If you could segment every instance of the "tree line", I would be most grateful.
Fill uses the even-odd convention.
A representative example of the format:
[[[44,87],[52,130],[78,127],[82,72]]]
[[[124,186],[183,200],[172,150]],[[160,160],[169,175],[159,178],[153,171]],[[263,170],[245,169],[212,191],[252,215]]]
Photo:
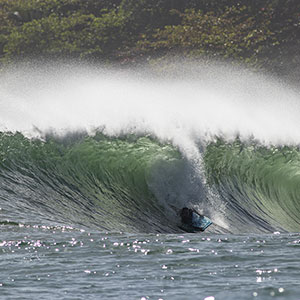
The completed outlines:
[[[133,63],[142,60],[160,58],[173,54],[185,57],[209,57],[239,61],[260,68],[279,68],[287,60],[291,63],[297,63],[300,38],[300,0],[243,0],[239,1],[227,0],[73,0],[0,0],[0,60],[2,64],[33,58],[69,58],[81,60],[101,60],[110,62]]]

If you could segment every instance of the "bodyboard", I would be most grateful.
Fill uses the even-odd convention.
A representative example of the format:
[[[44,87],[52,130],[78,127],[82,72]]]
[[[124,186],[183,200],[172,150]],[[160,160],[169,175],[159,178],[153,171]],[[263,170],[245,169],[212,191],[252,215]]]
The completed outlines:
[[[212,222],[208,217],[200,215],[194,212],[193,211],[192,222],[192,227],[196,230],[203,231],[211,225],[212,225]]]
[[[213,224],[211,220],[208,217],[197,214],[199,213],[193,212],[192,218],[192,222],[190,224],[182,223],[181,224],[179,227],[183,230],[187,232],[193,233],[201,231],[202,232],[206,230],[209,226]]]

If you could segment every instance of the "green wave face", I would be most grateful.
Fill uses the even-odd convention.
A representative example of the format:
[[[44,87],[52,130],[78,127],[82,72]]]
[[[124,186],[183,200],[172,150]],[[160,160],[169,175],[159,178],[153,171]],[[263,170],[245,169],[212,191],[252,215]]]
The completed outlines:
[[[18,219],[22,213],[26,222],[26,214],[33,214],[35,219],[39,216],[43,219],[53,220],[71,224],[78,224],[86,226],[95,226],[104,230],[149,232],[156,231],[172,231],[175,225],[167,221],[164,215],[164,211],[149,188],[154,176],[157,172],[157,168],[174,170],[181,167],[181,157],[178,151],[169,145],[162,145],[148,137],[137,137],[109,138],[97,133],[94,137],[89,137],[84,134],[72,134],[63,138],[47,137],[46,141],[26,139],[22,134],[7,134],[2,133],[0,137],[0,183],[0,196],[8,212],[12,206],[14,210],[19,210]]]
[[[205,155],[205,163],[208,180],[211,185],[215,186],[226,202],[231,214],[232,222],[241,222],[248,226],[252,226],[246,221],[251,220],[267,229],[271,227],[289,231],[299,231],[300,227],[300,154],[299,148],[293,147],[264,147],[251,143],[247,144],[237,141],[229,143],[219,140],[215,143],[211,143],[207,148]]]
[[[21,222],[28,224],[68,224],[72,226],[81,226],[110,231],[143,232],[175,232],[180,230],[178,211],[181,207],[190,206],[196,208],[212,219],[214,224],[209,231],[238,233],[249,232],[266,232],[278,230],[289,231],[299,231],[300,201],[300,150],[294,147],[263,147],[251,142],[247,144],[237,141],[230,143],[221,140],[207,145],[203,155],[207,186],[203,184],[203,178],[197,173],[198,167],[197,162],[189,159],[168,143],[163,144],[148,136],[136,136],[108,137],[99,132],[93,136],[78,132],[59,137],[50,134],[43,139],[30,139],[19,133],[0,133],[0,221],[8,224]]]

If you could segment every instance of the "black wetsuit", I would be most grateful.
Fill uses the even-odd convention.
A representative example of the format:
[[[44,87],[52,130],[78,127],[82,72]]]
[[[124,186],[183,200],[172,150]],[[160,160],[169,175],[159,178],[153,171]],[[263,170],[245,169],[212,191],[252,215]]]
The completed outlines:
[[[181,209],[180,214],[182,223],[192,228],[192,230],[197,231],[203,231],[205,230],[200,227],[197,227],[193,226],[193,216],[194,212],[197,216],[200,216],[197,212],[192,209],[190,209],[186,207],[185,207]]]
[[[192,222],[193,210],[186,207],[184,207],[180,212],[181,219],[182,223],[186,224],[190,226],[192,226]]]

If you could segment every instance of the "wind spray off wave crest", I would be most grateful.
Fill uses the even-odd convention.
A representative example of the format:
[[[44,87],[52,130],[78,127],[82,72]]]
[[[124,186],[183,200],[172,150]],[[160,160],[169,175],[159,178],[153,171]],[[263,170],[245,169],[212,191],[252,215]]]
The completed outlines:
[[[230,138],[234,137],[238,134],[246,140],[250,135],[262,142],[277,144],[298,144],[300,140],[299,125],[299,93],[269,78],[239,70],[228,69],[224,66],[211,66],[186,64],[172,70],[172,77],[169,73],[157,75],[147,70],[129,71],[118,71],[86,67],[58,67],[14,70],[1,76],[1,124],[9,130],[32,131],[33,125],[44,132],[51,128],[58,131],[63,129],[70,130],[84,129],[91,130],[104,127],[107,134],[115,135],[121,133],[151,133],[164,140],[172,140],[179,146],[205,138],[222,134]]]

